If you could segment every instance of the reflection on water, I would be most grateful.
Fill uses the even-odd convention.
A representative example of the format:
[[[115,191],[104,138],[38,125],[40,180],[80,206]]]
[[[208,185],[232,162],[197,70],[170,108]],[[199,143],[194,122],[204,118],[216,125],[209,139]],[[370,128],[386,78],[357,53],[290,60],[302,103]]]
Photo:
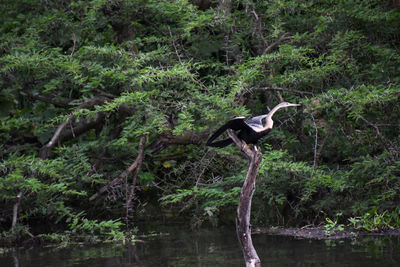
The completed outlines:
[[[243,266],[243,260],[234,229],[220,229],[202,230],[194,232],[174,229],[170,234],[148,238],[143,238],[145,243],[138,243],[134,246],[130,245],[94,245],[74,246],[66,248],[48,248],[18,249],[5,254],[0,254],[0,266],[97,266]],[[356,239],[330,240],[316,240],[296,239],[288,237],[260,235],[253,235],[253,241],[262,262],[263,266],[372,266],[400,266],[400,237],[395,237],[369,236]]]

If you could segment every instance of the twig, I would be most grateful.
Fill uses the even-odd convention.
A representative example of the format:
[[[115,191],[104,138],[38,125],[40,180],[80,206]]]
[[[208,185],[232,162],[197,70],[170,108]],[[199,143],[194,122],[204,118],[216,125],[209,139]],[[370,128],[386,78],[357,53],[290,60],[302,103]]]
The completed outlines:
[[[171,30],[169,26],[168,27],[168,28],[171,40],[172,40],[172,44],[175,50],[175,52],[178,58],[179,63],[182,64],[181,58],[178,52],[175,42],[174,38],[173,38]]]
[[[73,138],[77,138],[76,137],[72,124],[71,120],[69,124],[70,124],[70,127]]]
[[[253,10],[249,13],[252,13],[254,16],[256,21],[260,20],[259,19],[259,18],[256,12],[254,11],[256,10]]]
[[[207,151],[203,156],[199,163],[201,163],[205,162],[204,166],[202,167],[200,172],[198,172],[196,181],[195,186],[197,187],[199,185],[201,177],[202,177],[205,171],[210,164],[214,157],[214,155],[208,156],[208,153],[211,151]],[[197,174],[192,174],[195,175]]]

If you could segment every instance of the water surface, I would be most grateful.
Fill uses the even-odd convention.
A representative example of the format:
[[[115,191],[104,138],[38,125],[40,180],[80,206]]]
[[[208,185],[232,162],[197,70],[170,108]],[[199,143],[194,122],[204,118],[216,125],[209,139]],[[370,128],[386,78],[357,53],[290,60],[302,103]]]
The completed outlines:
[[[110,244],[96,245],[77,245],[65,248],[47,248],[15,249],[7,253],[0,254],[0,266],[29,266],[33,267],[54,266],[103,266],[107,267],[116,266],[244,266],[242,254],[236,236],[234,229],[217,229],[192,231],[173,228],[169,230],[169,234],[157,236],[142,238],[145,242],[134,245],[115,245]],[[337,266],[366,267],[377,266],[381,267],[388,266],[400,266],[400,237],[378,237],[368,236],[355,239],[331,240],[318,240],[296,239],[288,237],[257,234],[252,237],[263,266]]]

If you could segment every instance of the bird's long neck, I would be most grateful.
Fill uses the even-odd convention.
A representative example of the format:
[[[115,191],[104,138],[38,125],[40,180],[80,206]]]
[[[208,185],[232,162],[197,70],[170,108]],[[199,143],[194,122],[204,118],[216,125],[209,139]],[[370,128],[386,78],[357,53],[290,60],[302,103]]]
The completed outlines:
[[[276,111],[280,109],[282,107],[279,105],[275,106],[266,116],[266,124],[264,128],[265,129],[263,130],[270,129],[273,127],[273,123],[274,123],[272,119],[272,117]]]

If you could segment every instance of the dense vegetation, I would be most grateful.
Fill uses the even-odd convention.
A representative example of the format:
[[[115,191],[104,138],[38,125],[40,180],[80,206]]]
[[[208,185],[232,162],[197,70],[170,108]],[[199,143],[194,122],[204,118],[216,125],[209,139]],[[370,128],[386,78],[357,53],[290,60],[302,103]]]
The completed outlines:
[[[400,2],[390,0],[339,1],[327,0],[299,1],[295,0],[243,1],[229,0],[199,1],[110,0],[74,1],[16,0],[1,1],[0,24],[0,225],[3,237],[25,238],[29,236],[62,231],[71,235],[98,234],[120,239],[125,228],[131,229],[138,221],[155,218],[176,221],[183,217],[191,219],[191,225],[233,223],[238,196],[247,162],[233,145],[223,150],[205,148],[204,144],[210,133],[225,121],[235,116],[259,115],[283,100],[303,104],[303,108],[280,111],[275,115],[275,129],[260,144],[263,155],[253,206],[253,225],[315,225],[327,221],[348,224],[369,230],[385,227],[400,227],[400,37]]]

